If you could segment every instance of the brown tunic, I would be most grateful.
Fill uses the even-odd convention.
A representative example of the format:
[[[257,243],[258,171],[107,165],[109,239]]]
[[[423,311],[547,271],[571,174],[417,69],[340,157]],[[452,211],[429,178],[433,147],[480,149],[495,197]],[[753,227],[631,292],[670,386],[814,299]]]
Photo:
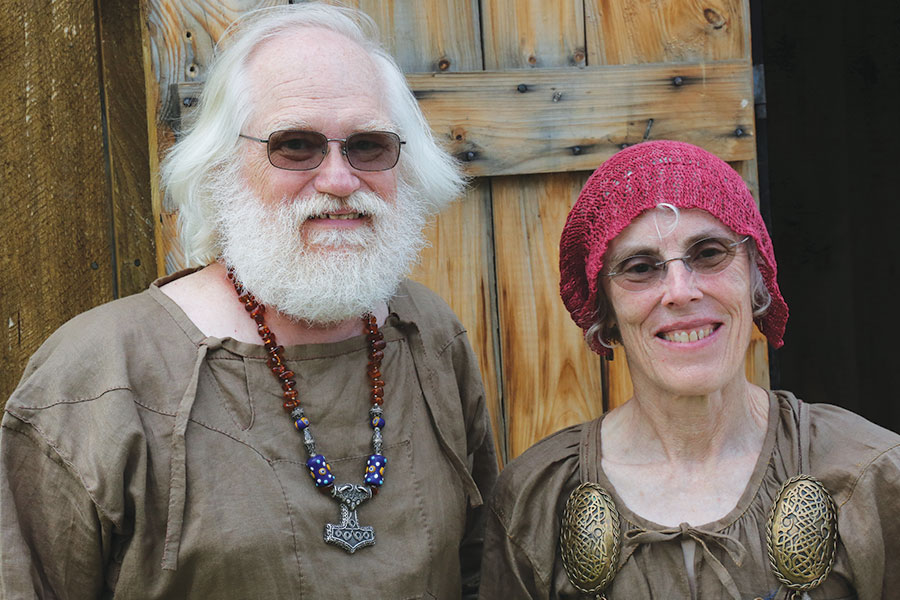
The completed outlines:
[[[810,593],[811,599],[874,599],[900,598],[900,437],[838,407],[821,404],[809,405],[808,429],[794,421],[798,402],[789,392],[770,393],[769,423],[763,449],[748,485],[736,507],[722,519],[705,525],[668,528],[649,522],[628,510],[600,468],[600,419],[565,429],[543,440],[505,467],[489,506],[482,572],[482,599],[559,598],[585,598],[569,582],[562,565],[558,545],[560,519],[568,494],[582,481],[596,481],[610,493],[620,513],[623,547],[619,571],[606,593],[608,600],[691,599],[681,540],[695,541],[694,568],[698,599],[784,599],[786,592],[771,572],[767,559],[766,530],[770,507],[783,482],[799,472],[801,448],[806,448],[810,474],[821,480],[838,505],[840,542],[832,573],[820,588]]]
[[[496,461],[477,363],[461,325],[446,305],[420,285],[406,281],[389,304],[390,314],[382,329],[387,343],[382,369],[386,380],[384,450],[388,463],[381,493],[359,506],[359,524],[374,526],[377,544],[350,554],[323,541],[325,523],[340,523],[339,504],[316,489],[308,473],[302,439],[283,410],[279,387],[266,366],[262,346],[206,337],[158,287],[156,282],[148,291],[89,311],[64,325],[37,351],[6,408],[0,443],[0,595],[4,598],[232,598],[459,598],[464,580],[476,579],[480,555],[479,510],[475,509],[496,479]],[[321,453],[328,458],[338,482],[361,482],[371,446],[366,343],[362,335],[341,342],[288,347],[285,351]]]

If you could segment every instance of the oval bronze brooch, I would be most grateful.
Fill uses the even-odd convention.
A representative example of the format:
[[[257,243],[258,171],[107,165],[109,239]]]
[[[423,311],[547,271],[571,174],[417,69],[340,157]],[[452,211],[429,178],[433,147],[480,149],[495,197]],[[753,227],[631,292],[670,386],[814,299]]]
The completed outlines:
[[[800,475],[790,479],[783,484],[771,509],[767,538],[770,563],[776,577],[790,589],[797,591],[808,591],[820,585],[829,574],[833,565],[837,540],[837,512],[833,499],[821,483],[809,475]]]
[[[619,515],[613,500],[605,490],[595,483],[585,482],[571,492],[567,501],[561,525],[560,546],[562,561],[569,579],[574,587],[584,593],[597,594],[607,587],[616,574],[620,552],[620,534]]]

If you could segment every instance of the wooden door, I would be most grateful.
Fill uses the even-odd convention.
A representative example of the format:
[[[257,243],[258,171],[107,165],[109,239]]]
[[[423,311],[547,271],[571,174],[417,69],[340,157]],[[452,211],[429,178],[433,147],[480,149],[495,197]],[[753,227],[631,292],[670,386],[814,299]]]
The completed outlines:
[[[430,245],[413,275],[445,298],[464,322],[479,360],[501,460],[506,462],[543,437],[567,425],[592,418],[627,399],[632,391],[623,355],[608,364],[588,350],[558,295],[558,240],[566,216],[589,173],[619,148],[648,139],[677,139],[695,143],[730,161],[756,190],[753,77],[750,50],[748,0],[559,0],[357,0],[343,3],[363,9],[379,24],[386,44],[400,63],[437,136],[463,161],[474,180],[465,195],[428,227]],[[195,99],[215,42],[230,21],[246,10],[278,2],[227,0],[149,0],[148,7],[150,54],[158,83],[153,101],[160,153],[172,143],[172,126]],[[159,270],[172,272],[182,264],[174,234],[174,215],[162,212],[155,201],[159,230]],[[748,355],[748,375],[759,384],[768,385],[765,340],[757,332]]]

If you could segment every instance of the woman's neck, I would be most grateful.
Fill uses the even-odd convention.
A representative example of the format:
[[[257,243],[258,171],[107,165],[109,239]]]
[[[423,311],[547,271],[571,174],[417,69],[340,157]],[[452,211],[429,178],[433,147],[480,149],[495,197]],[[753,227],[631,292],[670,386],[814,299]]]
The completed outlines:
[[[635,394],[631,400],[608,415],[604,423],[603,436],[604,456],[613,460],[622,459],[629,463],[663,462],[672,465],[687,465],[713,464],[747,452],[757,452],[761,449],[768,418],[768,397],[765,391],[750,383],[743,377],[736,377],[734,381],[713,393],[694,396],[679,396],[635,382]]]

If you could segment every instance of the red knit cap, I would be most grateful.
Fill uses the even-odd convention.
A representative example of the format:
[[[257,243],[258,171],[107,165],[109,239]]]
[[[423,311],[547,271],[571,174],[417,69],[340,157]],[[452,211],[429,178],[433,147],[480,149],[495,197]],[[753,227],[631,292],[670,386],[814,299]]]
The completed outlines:
[[[776,282],[777,267],[770,238],[751,194],[740,176],[726,163],[707,151],[686,143],[670,141],[650,141],[631,146],[617,153],[600,166],[588,179],[567,219],[560,241],[560,287],[562,299],[576,324],[586,330],[595,322],[598,296],[602,291],[599,281],[604,255],[610,242],[638,216],[661,203],[667,203],[682,209],[704,209],[738,235],[753,237],[759,252],[759,268],[772,299],[767,313],[755,321],[774,348],[780,347],[789,311]],[[592,350],[609,358],[611,352],[595,340],[589,340]]]

